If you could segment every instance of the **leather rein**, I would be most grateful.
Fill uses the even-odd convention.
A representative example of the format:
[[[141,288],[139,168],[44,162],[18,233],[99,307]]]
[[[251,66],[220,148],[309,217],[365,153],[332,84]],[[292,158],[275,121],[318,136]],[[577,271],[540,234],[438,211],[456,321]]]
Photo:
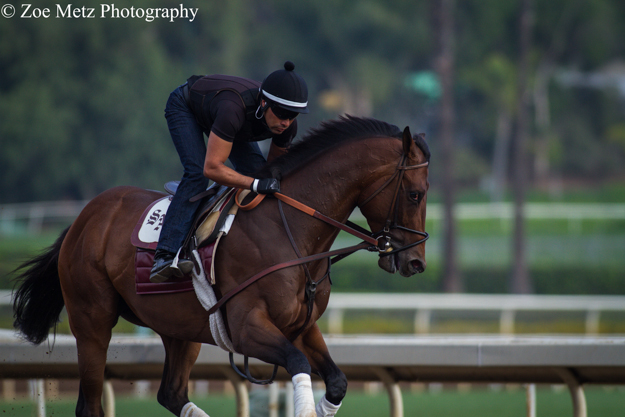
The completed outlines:
[[[325,222],[363,240],[360,244],[343,248],[302,257],[274,265],[256,274],[225,294],[208,311],[209,315],[216,311],[235,295],[270,273],[286,268],[303,264],[331,257],[331,265],[356,251],[363,249],[379,252],[379,256],[384,257],[400,252],[425,242],[430,237],[427,232],[410,229],[397,224],[397,203],[402,180],[406,170],[416,169],[429,166],[429,162],[406,166],[407,155],[403,154],[393,175],[379,188],[358,206],[363,207],[388,186],[396,177],[398,179],[394,195],[383,230],[374,234],[352,222],[341,223],[292,198],[280,193],[273,194],[278,200],[299,210],[310,216]],[[396,249],[392,247],[390,232],[393,228],[413,233],[424,237],[415,242]],[[259,194],[249,203],[244,205],[238,199],[244,189],[239,189],[235,196],[235,202],[241,210],[250,210],[257,207],[267,194]]]

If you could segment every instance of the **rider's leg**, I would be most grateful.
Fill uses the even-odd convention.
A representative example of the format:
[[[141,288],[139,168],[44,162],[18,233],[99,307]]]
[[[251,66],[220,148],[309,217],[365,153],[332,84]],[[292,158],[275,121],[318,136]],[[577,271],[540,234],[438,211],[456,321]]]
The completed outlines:
[[[202,128],[198,124],[185,99],[180,87],[171,93],[165,109],[165,114],[172,139],[184,168],[184,174],[176,193],[171,202],[160,236],[155,257],[155,264],[152,270],[150,278],[151,282],[161,282],[169,278],[172,274],[177,272],[170,267],[174,256],[181,246],[192,224],[194,215],[202,201],[190,202],[189,199],[205,190],[208,184],[208,179],[203,176],[204,159],[206,152]],[[187,259],[183,266],[179,263],[180,270],[190,270],[193,264]]]

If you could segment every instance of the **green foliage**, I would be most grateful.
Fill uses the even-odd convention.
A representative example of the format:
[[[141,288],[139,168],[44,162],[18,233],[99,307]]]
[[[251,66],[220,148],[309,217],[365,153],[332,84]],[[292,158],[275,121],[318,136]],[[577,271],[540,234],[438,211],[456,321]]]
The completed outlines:
[[[74,20],[56,19],[6,19],[0,28],[1,60],[9,75],[0,83],[0,145],[4,151],[0,154],[0,182],[4,202],[28,199],[89,198],[114,185],[129,184],[156,187],[176,173],[176,161],[172,154],[162,113],[169,92],[182,78],[180,70],[168,63],[168,56],[155,38],[155,27],[135,21],[118,28],[120,22],[113,19]]]
[[[192,74],[229,73],[260,80],[290,58],[310,86],[312,114],[300,119],[302,133],[320,121],[347,112],[371,116],[427,133],[433,151],[432,184],[435,191],[442,168],[437,166],[437,102],[404,85],[411,74],[436,71],[438,17],[436,1],[410,2],[399,0],[333,1],[240,0],[224,2],[211,1],[187,6],[200,8],[195,21],[147,21],[140,19],[3,19],[0,31],[0,203],[66,198],[88,199],[110,187],[123,184],[159,189],[164,181],[179,178],[181,171],[162,113],[169,93]],[[473,186],[489,173],[498,111],[514,112],[515,77],[518,54],[518,2],[472,1],[456,2],[456,86],[457,132],[460,152],[458,174],[464,185]],[[554,76],[549,86],[551,120],[549,153],[553,173],[575,177],[607,178],[625,173],[625,149],[622,138],[624,119],[622,100],[614,88],[596,89],[563,86]],[[585,74],[600,71],[624,53],[625,7],[619,0],[568,1],[564,0],[540,0],[535,2],[532,73],[541,62],[550,62],[553,68],[577,68]],[[117,8],[172,6],[169,1],[116,1]],[[329,107],[320,100],[328,92],[338,99]]]
[[[529,268],[537,294],[570,294],[625,295],[625,283],[622,277],[625,276],[625,267],[621,265],[578,267],[567,267],[546,265]],[[441,265],[430,262],[425,273],[409,278],[389,274],[370,265],[350,264],[342,260],[343,265],[337,264],[332,270],[334,291],[351,292],[438,292],[441,288],[442,270]],[[490,293],[495,294],[508,293],[511,270],[507,267],[486,266],[482,267],[462,267],[460,272],[463,276],[467,293]]]

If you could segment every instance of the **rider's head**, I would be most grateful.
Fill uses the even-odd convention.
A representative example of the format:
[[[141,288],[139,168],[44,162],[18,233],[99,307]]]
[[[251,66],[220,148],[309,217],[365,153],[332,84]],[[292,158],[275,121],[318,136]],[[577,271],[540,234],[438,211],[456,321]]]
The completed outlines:
[[[292,121],[299,113],[308,114],[308,91],[306,83],[303,78],[294,72],[294,64],[288,60],[284,65],[284,69],[275,71],[265,78],[260,88],[261,98],[261,108],[265,114],[269,116],[268,110],[271,109],[271,114],[281,120],[288,120]]]

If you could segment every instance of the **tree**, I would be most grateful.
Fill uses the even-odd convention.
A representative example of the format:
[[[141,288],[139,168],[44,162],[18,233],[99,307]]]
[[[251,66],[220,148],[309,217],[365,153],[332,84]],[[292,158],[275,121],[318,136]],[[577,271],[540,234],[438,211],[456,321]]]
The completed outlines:
[[[514,210],[513,255],[513,269],[510,288],[513,293],[533,293],[533,288],[529,274],[526,250],[525,223],[524,211],[525,201],[525,192],[527,184],[527,149],[529,137],[528,108],[530,95],[528,86],[529,58],[530,51],[533,13],[532,0],[522,0],[519,23],[520,47],[518,78],[518,100],[516,124],[516,131],[513,142],[514,168],[513,178]]]
[[[440,22],[439,36],[440,54],[436,62],[442,86],[442,95],[440,105],[440,138],[442,146],[442,155],[441,162],[444,167],[442,184],[444,208],[444,256],[443,289],[447,292],[460,292],[464,289],[457,263],[457,241],[454,208],[455,204],[454,151],[454,123],[455,119],[454,104],[454,21],[453,17],[454,7],[454,0],[440,0],[438,7]]]

